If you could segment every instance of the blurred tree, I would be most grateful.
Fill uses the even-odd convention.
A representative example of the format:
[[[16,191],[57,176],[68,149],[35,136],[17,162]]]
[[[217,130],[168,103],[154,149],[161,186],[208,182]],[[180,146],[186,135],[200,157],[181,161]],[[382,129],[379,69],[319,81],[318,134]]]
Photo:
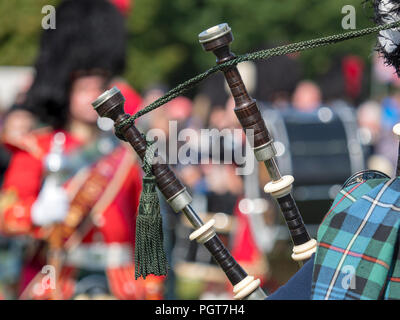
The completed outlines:
[[[339,0],[331,1],[309,0],[286,0],[276,1],[254,0],[176,0],[172,1],[150,0],[144,1],[136,0],[134,9],[129,21],[130,38],[127,77],[135,84],[141,88],[154,82],[165,81],[172,86],[214,65],[214,56],[203,51],[197,41],[197,34],[207,28],[223,22],[228,22],[234,33],[235,40],[231,48],[238,54],[253,51],[271,44],[277,45],[314,38],[347,31],[342,29],[342,20],[345,15],[341,13],[343,5],[353,5],[356,9],[356,27],[361,28],[373,24],[371,19],[372,11],[368,8],[363,8],[361,0]],[[306,76],[312,78],[324,73],[332,67],[334,58],[348,54],[360,55],[367,63],[377,36],[372,36],[302,53],[300,58],[305,66]]]
[[[31,65],[34,61],[38,47],[38,41],[41,30],[41,24],[42,20],[45,15],[41,13],[43,5],[55,5],[60,1],[56,0],[14,0],[12,1],[0,1],[0,65]]]
[[[140,90],[156,82],[163,82],[173,86],[214,65],[213,55],[203,52],[197,40],[197,34],[207,28],[222,22],[228,22],[234,32],[235,40],[232,47],[237,54],[253,51],[271,44],[276,45],[318,37],[346,31],[342,29],[341,22],[344,16],[341,12],[343,5],[353,5],[356,9],[356,29],[372,25],[370,8],[363,8],[361,0],[286,0],[276,1],[254,0],[176,0],[172,1],[154,0],[134,0],[133,11],[128,18],[127,25],[129,31],[128,62],[125,76],[130,83]],[[61,0],[15,0],[11,1],[0,1],[0,65],[31,65],[35,58],[42,17],[41,8],[47,4],[55,5]],[[351,40],[344,43],[302,53],[300,57],[305,67],[307,77],[315,77],[324,73],[332,66],[333,58],[347,54],[360,55],[367,64],[376,38],[375,34],[358,40]]]

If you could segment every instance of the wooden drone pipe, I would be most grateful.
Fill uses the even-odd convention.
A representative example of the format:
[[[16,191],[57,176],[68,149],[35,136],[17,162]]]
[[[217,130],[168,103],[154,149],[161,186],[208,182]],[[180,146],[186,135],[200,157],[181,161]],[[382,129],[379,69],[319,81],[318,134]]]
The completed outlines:
[[[294,245],[292,258],[297,261],[303,261],[309,259],[316,249],[316,241],[310,237],[291,193],[292,186],[294,178],[288,175],[282,177],[275,161],[276,151],[273,144],[273,140],[270,135],[255,100],[248,93],[236,65],[226,67],[222,70],[235,102],[235,106],[234,111],[246,134],[253,150],[258,161],[263,161],[267,169],[272,181],[265,186],[264,191],[271,194],[278,202],[288,227]],[[204,50],[213,52],[217,58],[217,65],[235,59],[235,55],[230,51],[229,45],[233,41],[233,37],[230,27],[224,23],[208,29],[199,34],[199,40]]]
[[[211,220],[205,224],[201,220],[190,205],[192,200],[191,197],[183,185],[164,161],[159,161],[152,164],[152,169],[159,189],[173,209],[177,212],[182,211],[186,216],[196,230],[190,236],[190,240],[195,240],[204,245],[223,270],[234,287],[234,299],[264,299],[266,295],[259,286],[260,280],[248,275],[232,256],[217,235],[213,227],[215,220]],[[120,127],[122,123],[130,117],[125,113],[123,107],[125,99],[118,89],[114,87],[101,95],[92,105],[100,116],[110,118],[114,121],[116,127]],[[128,123],[120,128],[120,132],[131,145],[142,160],[145,158],[147,145],[145,138],[134,125]]]

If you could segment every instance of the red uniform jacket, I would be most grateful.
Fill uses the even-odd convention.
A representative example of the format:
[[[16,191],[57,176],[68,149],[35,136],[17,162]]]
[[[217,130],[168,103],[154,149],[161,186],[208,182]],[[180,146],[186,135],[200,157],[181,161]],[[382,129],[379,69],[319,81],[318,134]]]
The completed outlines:
[[[5,177],[0,206],[0,225],[2,233],[9,235],[19,235],[28,234],[37,238],[45,237],[47,229],[33,225],[31,218],[31,207],[39,194],[44,174],[43,159],[49,151],[51,141],[55,132],[44,132],[31,135],[26,142],[25,148],[14,149],[14,153]],[[82,241],[87,243],[100,238],[104,243],[128,245],[132,247],[132,258],[135,235],[135,223],[139,198],[141,189],[141,170],[131,150],[124,145],[116,148],[108,158],[113,159],[101,159],[97,162],[103,161],[102,165],[119,163],[114,170],[112,179],[100,198],[96,203],[95,212],[97,223]],[[160,298],[160,278],[151,277],[146,280],[135,281],[133,260],[131,264],[110,267],[106,270],[111,291],[118,299],[135,299]],[[64,298],[70,297],[73,292],[73,286],[69,277],[73,273],[64,270],[63,289]],[[78,148],[82,145],[66,132],[65,152]],[[83,183],[81,178],[74,176],[66,185],[69,194],[76,192],[76,187]],[[36,295],[44,296],[44,292]]]

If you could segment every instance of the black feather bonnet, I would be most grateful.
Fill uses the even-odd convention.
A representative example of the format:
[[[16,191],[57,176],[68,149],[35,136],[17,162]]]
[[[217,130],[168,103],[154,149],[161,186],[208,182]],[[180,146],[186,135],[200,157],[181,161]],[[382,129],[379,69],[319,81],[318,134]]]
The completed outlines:
[[[64,126],[67,119],[70,87],[74,74],[96,71],[100,71],[110,77],[122,73],[125,66],[125,44],[126,36],[123,16],[108,0],[63,0],[56,9],[56,28],[43,30],[37,59],[35,65],[35,77],[24,104],[26,108],[36,115],[41,121],[56,128],[60,128]]]

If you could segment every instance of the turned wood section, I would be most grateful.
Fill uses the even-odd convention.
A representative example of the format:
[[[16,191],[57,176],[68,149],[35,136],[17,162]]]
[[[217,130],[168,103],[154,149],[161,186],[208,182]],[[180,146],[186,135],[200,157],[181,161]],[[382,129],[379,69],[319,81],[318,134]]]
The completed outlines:
[[[154,163],[152,166],[153,173],[156,178],[157,186],[167,200],[170,199],[184,189],[184,187],[166,163]],[[99,105],[95,109],[101,117],[106,117],[114,120],[116,128],[125,120],[129,118],[129,115],[124,112],[124,105],[125,99],[121,93],[117,91],[117,93],[105,100]],[[120,132],[131,145],[142,160],[144,159],[147,145],[144,138],[134,124],[127,124],[121,128]]]
[[[232,256],[226,248],[221,241],[217,235],[212,238],[203,244],[208,250],[227,276],[232,285],[236,285],[237,284],[248,276],[248,275]]]
[[[255,100],[249,96],[239,72],[236,66],[230,66],[223,70],[225,77],[235,101],[235,113],[244,130],[248,133],[249,141],[251,145],[254,140],[253,148],[256,148],[266,144],[271,140],[270,136]],[[206,51],[211,51],[216,55],[218,64],[220,64],[235,58],[235,55],[230,51],[229,46],[233,39],[232,33],[231,32],[221,37],[201,44]]]
[[[301,215],[300,214],[296,204],[291,194],[285,196],[277,199],[289,230],[292,239],[295,246],[301,245],[311,240],[311,238],[306,228]]]

